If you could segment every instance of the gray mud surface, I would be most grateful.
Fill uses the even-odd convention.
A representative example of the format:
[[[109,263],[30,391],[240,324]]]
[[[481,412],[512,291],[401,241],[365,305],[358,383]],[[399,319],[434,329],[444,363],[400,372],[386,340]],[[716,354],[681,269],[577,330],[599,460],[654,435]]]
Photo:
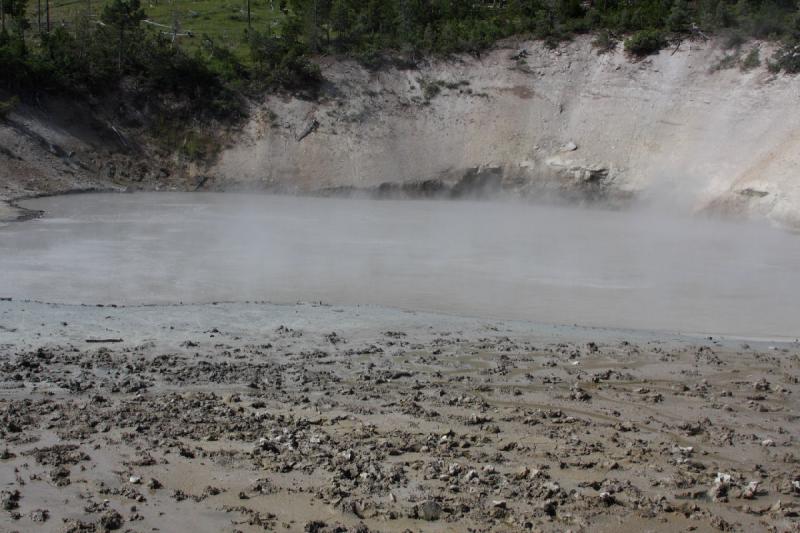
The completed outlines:
[[[537,326],[523,322],[472,319],[371,307],[247,304],[124,307],[59,305],[0,300],[0,475],[2,531],[315,531],[796,531],[800,522],[800,451],[797,446],[800,345],[586,328]]]
[[[141,193],[133,194],[90,194],[43,198],[22,202],[24,207],[45,212],[45,217],[0,229],[0,296],[65,303],[137,304],[261,300],[279,303],[320,301],[337,304],[359,304],[536,322],[721,334],[796,338],[800,333],[796,316],[800,297],[800,236],[754,223],[736,223],[646,209],[614,211],[506,202],[383,201],[208,193]]]

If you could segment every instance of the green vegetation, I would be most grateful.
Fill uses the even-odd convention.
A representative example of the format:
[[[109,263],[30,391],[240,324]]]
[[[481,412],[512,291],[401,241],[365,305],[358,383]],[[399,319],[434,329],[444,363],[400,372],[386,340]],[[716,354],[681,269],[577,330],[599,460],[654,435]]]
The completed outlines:
[[[760,56],[760,51],[758,47],[753,47],[743,58],[740,63],[740,69],[743,71],[748,71],[758,67],[761,63]]]
[[[167,112],[183,120],[241,116],[241,96],[279,89],[312,95],[323,79],[311,56],[327,53],[354,58],[376,67],[388,58],[412,64],[424,56],[469,53],[477,55],[501,38],[513,35],[533,36],[554,45],[579,33],[595,32],[598,51],[608,50],[624,38],[626,50],[636,57],[656,53],[673,39],[702,34],[726,34],[737,51],[749,37],[783,41],[783,46],[770,64],[772,69],[800,72],[800,10],[798,0],[357,0],[152,0],[145,5],[138,0],[2,0],[0,39],[0,89],[23,98],[32,93],[54,92],[92,99],[122,92],[152,112]],[[751,69],[761,58],[748,55],[741,66]],[[433,84],[425,88],[426,97],[434,97],[442,86]]]
[[[774,73],[782,70],[790,74],[796,74],[800,73],[800,44],[795,44],[793,45],[786,45],[777,53],[773,61],[769,63],[769,67]]]
[[[8,114],[12,112],[19,103],[19,97],[14,96],[7,100],[0,100],[0,119],[6,118]]]
[[[617,42],[609,30],[604,30],[598,31],[592,44],[599,54],[610,52],[616,47]]]
[[[625,41],[625,50],[636,56],[641,57],[656,53],[662,49],[666,44],[667,40],[663,31],[655,29],[640,30],[635,33]]]
[[[419,80],[422,89],[423,95],[426,100],[431,100],[440,94],[442,89],[442,83],[438,80],[435,81]]]
[[[243,31],[248,27],[247,0],[150,0],[141,4],[146,12],[146,26],[155,31],[163,33],[169,40],[175,39],[181,47],[191,52],[207,46],[209,41],[231,53],[241,60],[246,60],[249,52],[247,40],[243,36]],[[50,0],[50,12],[51,28],[64,27],[71,28],[85,19],[98,20],[102,15],[103,9],[111,0]],[[274,27],[283,16],[280,10],[278,0],[251,0],[251,27],[261,30]],[[27,0],[27,14],[31,30],[38,33],[39,21],[39,7],[41,3],[41,21],[42,31],[46,31],[46,0]]]
[[[0,32],[0,87],[24,97],[31,92],[57,92],[80,96],[100,96],[119,90],[123,81],[133,94],[143,97],[159,95],[161,102],[171,99],[182,100],[185,112],[228,114],[236,109],[236,101],[221,72],[214,69],[215,63],[172,44],[164,35],[144,28],[141,22],[146,16],[138,0],[114,0],[106,4],[98,19],[80,18],[70,27],[59,26],[40,34],[34,32],[25,16],[24,4],[18,0],[3,0],[5,6],[14,1],[13,29]]]
[[[712,65],[709,72],[716,72],[733,68],[740,62],[738,50],[725,55],[718,60],[716,64]]]

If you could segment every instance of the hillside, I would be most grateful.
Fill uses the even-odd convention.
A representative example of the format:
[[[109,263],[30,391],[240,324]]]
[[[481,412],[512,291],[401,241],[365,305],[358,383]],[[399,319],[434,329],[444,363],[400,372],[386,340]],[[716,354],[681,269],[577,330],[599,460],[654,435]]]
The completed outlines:
[[[411,1],[295,0],[236,2],[185,1],[141,3],[137,0],[29,2],[7,0],[0,37],[0,196],[5,199],[84,189],[254,189],[294,193],[469,197],[492,195],[623,205],[639,199],[689,209],[762,216],[790,226],[798,225],[797,190],[791,170],[797,162],[797,73],[800,69],[800,10],[795,2],[776,0],[689,2],[498,2]],[[49,7],[50,32],[38,6]]]
[[[298,193],[333,194],[361,190],[384,195],[466,195],[495,194],[614,204],[629,203],[632,199],[767,218],[789,226],[800,225],[800,190],[794,174],[800,149],[800,119],[794,111],[800,89],[797,77],[770,73],[763,65],[744,72],[737,68],[717,69],[729,53],[717,42],[688,42],[639,62],[630,62],[622,50],[598,56],[587,37],[552,50],[538,42],[508,42],[478,59],[469,56],[427,63],[418,70],[386,69],[372,72],[351,61],[321,60],[328,85],[318,101],[276,94],[251,103],[250,118],[240,131],[217,130],[214,135],[223,140],[218,156],[202,162],[162,149],[131,125],[115,121],[114,107],[76,108],[67,102],[49,101],[40,108],[22,104],[0,127],[0,195],[7,198],[88,188],[210,190],[252,189]],[[299,136],[317,122],[318,126],[300,141]],[[513,59],[524,48],[528,57]]]
[[[598,55],[586,37],[552,50],[538,42],[508,42],[478,59],[469,56],[427,63],[418,70],[384,69],[371,72],[351,61],[320,60],[327,85],[318,101],[277,94],[252,103],[249,120],[240,131],[214,133],[224,140],[217,157],[203,163],[156,147],[132,127],[112,122],[113,110],[78,108],[51,100],[44,109],[21,105],[0,128],[2,195],[7,198],[88,188],[212,190],[251,189],[296,193],[339,194],[363,190],[373,194],[417,196],[434,193],[458,196],[498,194],[618,205],[636,199],[699,210],[708,209],[741,215],[765,217],[791,227],[800,225],[800,188],[794,174],[800,149],[800,119],[794,111],[800,88],[796,77],[770,73],[763,65],[744,72],[739,68],[718,69],[729,53],[717,42],[689,42],[641,61],[631,62],[619,47],[615,52]]]

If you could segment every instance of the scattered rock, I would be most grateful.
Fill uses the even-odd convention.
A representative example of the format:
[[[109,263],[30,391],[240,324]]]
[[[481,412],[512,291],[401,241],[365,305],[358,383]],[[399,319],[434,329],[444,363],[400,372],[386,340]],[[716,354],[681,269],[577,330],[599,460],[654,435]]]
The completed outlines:
[[[441,506],[435,500],[426,500],[416,507],[417,510],[416,515],[420,518],[427,521],[435,521],[440,518],[442,510]]]
[[[10,491],[4,490],[0,494],[0,503],[2,506],[3,510],[10,511],[19,508],[19,502],[21,498],[21,493],[17,490]]]
[[[98,523],[102,531],[111,531],[116,530],[121,528],[124,522],[123,517],[115,510],[111,509],[103,513],[100,518]]]
[[[577,150],[578,148],[577,144],[571,141],[566,143],[560,148],[561,153],[562,152],[569,152]]]

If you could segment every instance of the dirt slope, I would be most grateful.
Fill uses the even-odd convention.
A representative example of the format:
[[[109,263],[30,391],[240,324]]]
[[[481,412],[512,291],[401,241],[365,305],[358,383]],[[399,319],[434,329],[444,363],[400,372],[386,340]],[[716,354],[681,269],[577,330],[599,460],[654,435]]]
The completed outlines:
[[[131,125],[134,121],[127,117],[123,106],[112,98],[101,106],[77,102],[71,99],[42,98],[19,105],[8,117],[0,120],[0,221],[29,216],[25,211],[7,203],[11,200],[38,195],[77,192],[89,190],[125,190],[129,188],[160,189],[183,189],[192,187],[185,180],[194,178],[190,173],[176,171],[175,158],[153,146],[141,134],[142,128]],[[0,94],[0,101],[7,95]]]

